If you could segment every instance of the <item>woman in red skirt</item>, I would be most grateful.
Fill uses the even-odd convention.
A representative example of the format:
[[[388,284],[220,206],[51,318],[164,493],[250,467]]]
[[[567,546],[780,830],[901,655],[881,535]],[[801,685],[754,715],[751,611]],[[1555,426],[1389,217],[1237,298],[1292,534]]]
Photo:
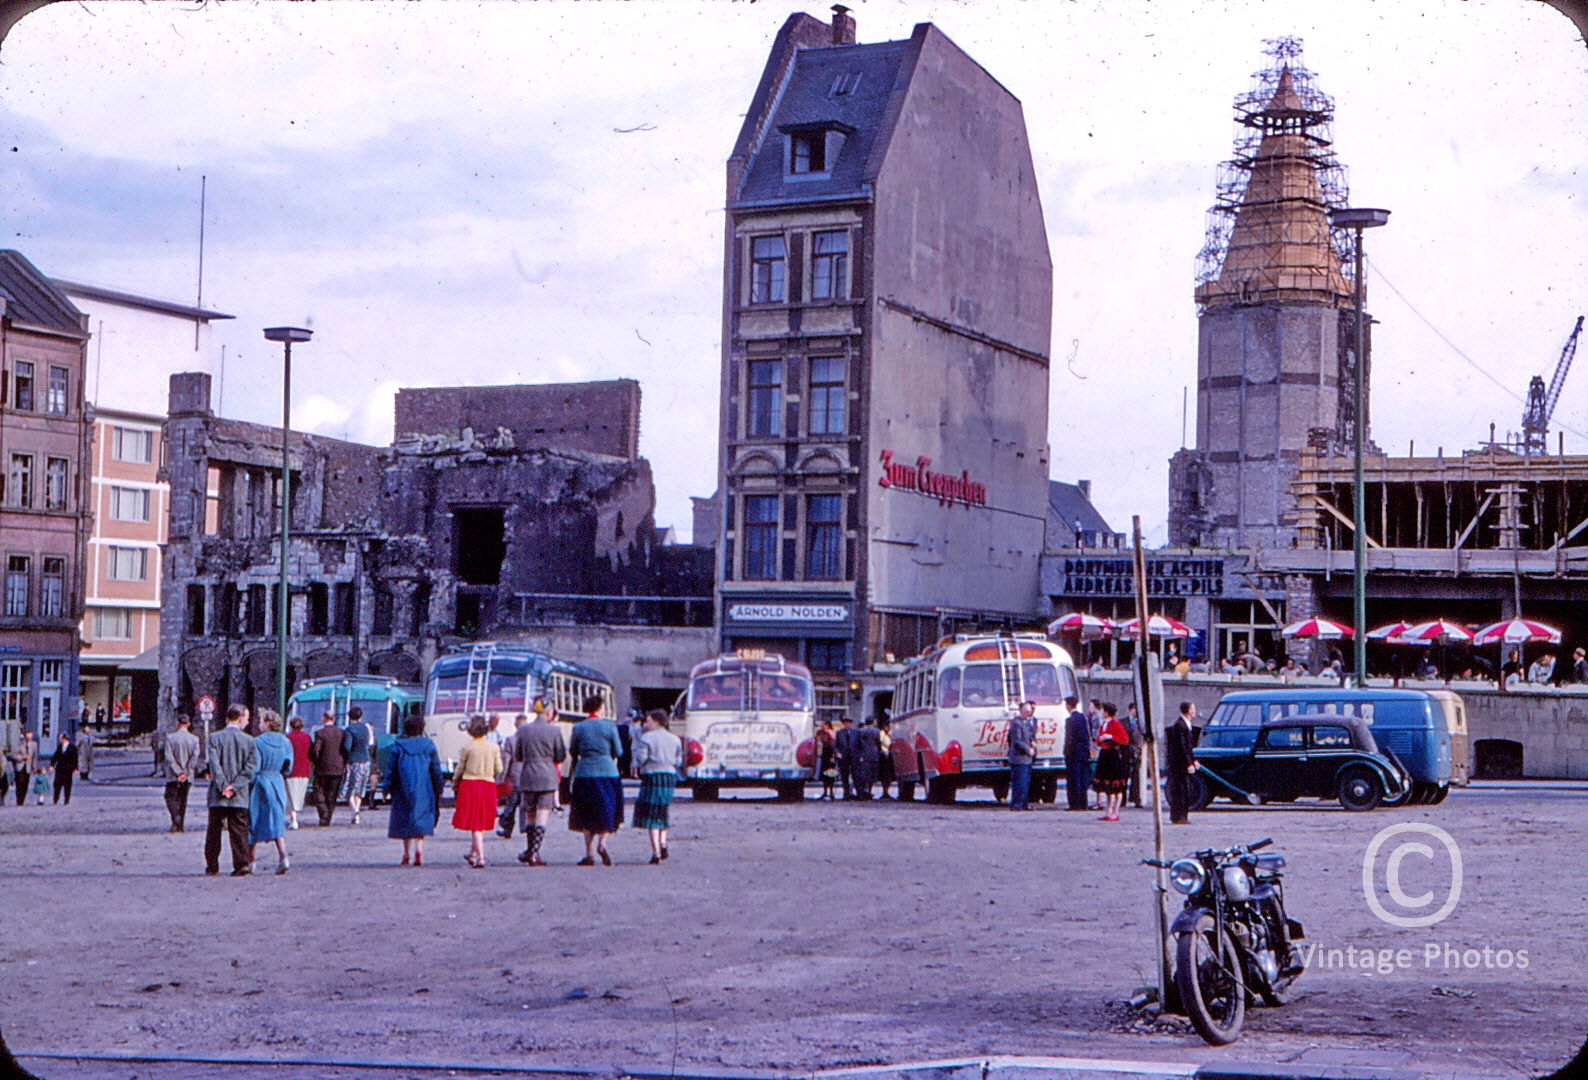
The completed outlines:
[[[1100,748],[1097,760],[1093,787],[1106,797],[1105,813],[1099,820],[1118,821],[1125,793],[1128,789],[1129,775],[1123,749],[1128,746],[1128,733],[1117,717],[1117,707],[1111,703],[1104,703],[1101,708],[1105,717],[1097,739]]]
[[[484,868],[485,835],[496,828],[497,812],[497,795],[496,778],[503,771],[499,747],[486,738],[490,726],[484,716],[476,716],[470,719],[468,730],[471,740],[461,752],[454,774],[456,801],[452,824],[456,830],[471,832],[471,849],[464,859],[474,868]]]

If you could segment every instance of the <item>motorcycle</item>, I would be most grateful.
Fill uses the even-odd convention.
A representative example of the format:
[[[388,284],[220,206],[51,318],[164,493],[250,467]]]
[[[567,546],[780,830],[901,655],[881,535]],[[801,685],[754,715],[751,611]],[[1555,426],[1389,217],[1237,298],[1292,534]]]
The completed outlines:
[[[1240,1037],[1249,998],[1255,993],[1267,1006],[1282,1006],[1292,983],[1304,968],[1301,951],[1292,943],[1304,937],[1303,927],[1285,914],[1281,872],[1286,864],[1282,854],[1256,854],[1273,843],[1271,837],[1245,847],[1199,851],[1171,863],[1148,858],[1144,863],[1168,871],[1170,886],[1187,898],[1170,931],[1174,941],[1174,986],[1181,1004],[1199,1034],[1211,1045],[1225,1045]]]

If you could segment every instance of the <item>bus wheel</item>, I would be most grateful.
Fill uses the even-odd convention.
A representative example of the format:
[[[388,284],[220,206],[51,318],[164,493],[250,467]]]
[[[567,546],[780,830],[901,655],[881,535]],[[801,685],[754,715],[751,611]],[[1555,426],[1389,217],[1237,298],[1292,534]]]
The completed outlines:
[[[804,780],[780,781],[776,786],[777,800],[783,802],[802,802],[804,798],[805,786]]]
[[[992,791],[997,801],[1002,802],[1006,801],[1009,793],[1010,782],[1006,780],[1004,781],[994,781],[991,786]]]
[[[709,802],[718,800],[720,793],[719,786],[713,783],[697,782],[692,786],[692,799],[696,801]]]
[[[1039,778],[1037,798],[1041,803],[1053,805],[1057,801],[1059,781],[1056,775],[1049,774]]]
[[[954,804],[957,792],[953,781],[947,777],[940,776],[929,779],[927,789],[926,802],[936,805],[947,805]]]
[[[916,780],[900,780],[898,783],[898,800],[902,802],[912,802],[915,798]]]

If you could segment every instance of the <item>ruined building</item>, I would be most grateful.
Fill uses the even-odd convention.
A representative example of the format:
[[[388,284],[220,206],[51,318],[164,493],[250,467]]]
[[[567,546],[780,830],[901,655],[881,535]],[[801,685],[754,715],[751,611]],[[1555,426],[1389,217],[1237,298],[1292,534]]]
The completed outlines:
[[[956,627],[1031,621],[1044,536],[1052,270],[1040,200],[1020,101],[931,24],[916,25],[910,39],[857,45],[855,21],[840,4],[830,25],[803,13],[790,16],[777,36],[727,165],[718,588],[723,645],[765,647],[811,666],[826,687],[825,707],[843,710],[845,681],[886,694],[898,664]]]
[[[1299,39],[1283,38],[1270,43],[1270,66],[1254,75],[1251,90],[1235,99],[1237,134],[1234,156],[1220,168],[1217,201],[1209,213],[1208,240],[1200,256],[1195,299],[1199,310],[1196,443],[1171,459],[1169,541],[1175,547],[1290,547],[1296,542],[1295,503],[1289,489],[1304,451],[1349,448],[1357,420],[1350,391],[1356,369],[1352,267],[1348,236],[1331,230],[1327,211],[1346,205],[1346,184],[1332,149],[1333,101],[1317,89],[1312,73],[1301,63]]]
[[[663,654],[666,669],[686,672],[710,636],[710,552],[658,544],[650,464],[638,456],[639,384],[624,380],[576,385],[418,389],[398,393],[394,445],[375,447],[296,432],[291,436],[290,626],[289,681],[363,671],[417,682],[441,649],[475,639],[583,637],[588,627],[636,628],[644,655]],[[208,694],[221,712],[231,702],[268,704],[275,701],[281,430],[213,415],[207,374],[172,376],[165,473],[171,487],[171,522],[162,601],[161,712],[166,717]],[[584,641],[563,642],[558,653],[588,661]],[[678,658],[668,652],[672,628],[687,632]]]

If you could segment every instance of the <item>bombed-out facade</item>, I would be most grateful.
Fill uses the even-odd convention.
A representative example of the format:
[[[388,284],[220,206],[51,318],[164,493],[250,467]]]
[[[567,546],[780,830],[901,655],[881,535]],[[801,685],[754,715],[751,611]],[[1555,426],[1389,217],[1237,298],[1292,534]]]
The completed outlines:
[[[290,441],[289,684],[329,675],[369,672],[417,683],[440,651],[471,640],[535,637],[569,654],[585,651],[579,640],[603,625],[631,628],[641,659],[661,653],[667,661],[643,677],[673,687],[662,671],[684,672],[710,640],[710,554],[658,543],[650,465],[637,455],[640,387],[622,380],[578,385],[424,389],[399,392],[394,445],[376,447],[294,432]],[[278,609],[281,429],[217,417],[211,412],[209,376],[184,374],[172,377],[165,474],[171,489],[171,517],[162,600],[161,715],[166,718],[209,696],[221,713],[228,703],[268,704],[276,698],[276,613]],[[655,688],[624,681],[622,670],[608,673],[622,692]]]

